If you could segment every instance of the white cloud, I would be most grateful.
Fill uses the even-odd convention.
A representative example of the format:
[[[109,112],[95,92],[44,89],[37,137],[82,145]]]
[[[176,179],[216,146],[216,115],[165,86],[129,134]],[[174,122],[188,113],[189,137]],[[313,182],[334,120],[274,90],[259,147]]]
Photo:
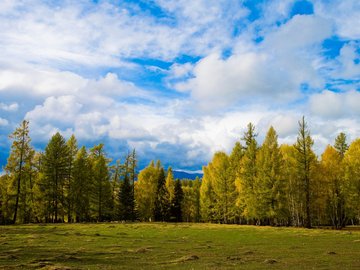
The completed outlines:
[[[19,107],[18,103],[13,103],[9,104],[1,103],[0,101],[0,110],[2,110],[10,112],[15,112],[17,111]]]
[[[319,94],[315,94],[310,97],[309,105],[312,113],[318,116],[326,118],[335,118],[358,117],[360,114],[360,92],[354,90],[343,93],[337,93],[327,90],[325,90]]]
[[[0,126],[7,126],[8,124],[8,120],[4,119],[0,117]]]
[[[359,11],[360,7],[360,2],[357,0],[334,0],[330,1],[322,0],[320,1],[314,1],[315,9],[315,13],[323,17],[328,18],[334,21],[336,28],[336,32],[341,38],[358,40],[360,37],[360,15]]]

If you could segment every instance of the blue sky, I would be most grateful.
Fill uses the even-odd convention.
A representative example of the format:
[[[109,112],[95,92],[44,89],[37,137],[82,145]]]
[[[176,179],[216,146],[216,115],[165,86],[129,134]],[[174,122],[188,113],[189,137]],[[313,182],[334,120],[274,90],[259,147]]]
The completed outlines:
[[[30,120],[32,143],[39,150],[43,149],[50,137],[59,130],[67,139],[73,132],[81,145],[91,146],[101,142],[105,143],[108,155],[115,159],[121,158],[128,149],[137,148],[141,168],[152,159],[161,159],[165,166],[171,165],[176,169],[197,171],[208,162],[216,151],[222,150],[228,152],[242,135],[248,122],[255,123],[260,143],[271,124],[278,131],[280,143],[294,143],[297,133],[297,122],[304,114],[309,124],[317,153],[321,154],[327,144],[332,144],[338,132],[345,132],[350,141],[360,136],[360,4],[358,0],[278,1],[201,0],[103,1],[50,1],[30,0],[26,1],[5,0],[0,3],[0,164],[5,165],[10,145],[8,136],[24,118]]]

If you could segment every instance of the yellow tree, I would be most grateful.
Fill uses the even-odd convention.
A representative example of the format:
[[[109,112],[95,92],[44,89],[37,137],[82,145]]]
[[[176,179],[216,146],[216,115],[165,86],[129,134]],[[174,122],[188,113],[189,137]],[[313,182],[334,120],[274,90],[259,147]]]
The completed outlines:
[[[279,148],[277,140],[278,137],[274,128],[270,127],[263,144],[259,149],[256,161],[257,171],[256,180],[254,186],[254,193],[256,194],[255,209],[256,216],[262,223],[269,224],[284,224],[284,220],[286,220],[287,215],[285,205],[285,187],[282,174],[282,155]]]
[[[343,180],[342,173],[342,158],[340,153],[332,146],[328,145],[321,157],[321,161],[320,165],[323,182],[323,184],[320,188],[325,191],[325,201],[327,208],[327,213],[333,227],[337,229],[341,229],[345,224],[346,220],[345,205],[345,193]]]
[[[294,145],[297,155],[296,154],[298,173],[301,179],[299,179],[302,184],[302,191],[304,194],[304,202],[305,208],[304,223],[303,225],[308,228],[311,228],[312,224],[311,219],[311,187],[313,179],[311,179],[312,173],[313,168],[316,160],[316,156],[312,150],[313,143],[314,143],[310,135],[310,132],[304,117],[299,122],[299,129],[298,134],[297,141]]]
[[[135,186],[135,197],[137,204],[138,210],[137,208],[138,214],[140,219],[146,221],[154,219],[153,215],[154,211],[156,195],[157,186],[159,171],[160,168],[154,166],[154,162],[152,160],[148,167],[144,168],[138,175],[138,180]]]
[[[360,139],[356,139],[356,140],[352,142],[349,148],[345,153],[344,159],[345,179],[347,188],[347,192],[346,201],[350,216],[354,222],[355,220],[359,225],[360,221]]]

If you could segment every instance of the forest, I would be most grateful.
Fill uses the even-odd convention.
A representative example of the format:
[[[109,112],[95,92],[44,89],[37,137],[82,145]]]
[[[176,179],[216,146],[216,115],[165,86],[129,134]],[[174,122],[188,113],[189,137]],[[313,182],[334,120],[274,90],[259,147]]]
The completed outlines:
[[[348,225],[360,225],[360,138],[348,143],[346,135],[342,132],[336,137],[333,146],[328,145],[319,158],[313,150],[313,140],[304,117],[299,122],[298,136],[293,145],[278,145],[278,136],[274,128],[270,127],[262,144],[258,144],[255,126],[249,122],[246,131],[230,153],[220,152],[215,153],[210,163],[203,167],[203,178],[194,180],[174,179],[171,167],[165,169],[160,161],[152,162],[138,173],[136,150],[129,151],[127,155],[121,159],[113,161],[106,155],[103,144],[96,145],[89,149],[83,146],[79,147],[75,135],[66,140],[59,132],[52,136],[43,152],[38,152],[32,147],[29,132],[29,122],[25,119],[10,136],[12,144],[4,173],[0,178],[0,224],[76,222],[134,221],[189,222],[209,222],[213,223],[311,227],[330,226],[335,229],[340,229]]]

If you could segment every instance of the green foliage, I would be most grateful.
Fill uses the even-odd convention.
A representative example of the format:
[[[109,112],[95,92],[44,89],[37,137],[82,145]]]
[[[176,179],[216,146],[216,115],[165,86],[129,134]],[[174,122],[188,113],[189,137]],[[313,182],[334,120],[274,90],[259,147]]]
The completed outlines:
[[[285,190],[285,182],[282,174],[283,164],[282,166],[283,160],[282,155],[279,148],[277,140],[278,137],[273,127],[270,127],[263,144],[259,149],[256,161],[257,172],[254,187],[256,196],[255,205],[255,217],[261,221],[261,223],[273,225],[282,225],[286,224],[288,214],[286,209]]]
[[[182,204],[184,197],[184,193],[182,187],[181,181],[178,178],[175,182],[174,189],[174,194],[172,200],[169,202],[171,202],[170,211],[170,221],[181,222],[182,222]]]
[[[46,147],[43,159],[43,164],[42,169],[44,176],[42,183],[41,183],[44,201],[46,208],[46,221],[53,222],[63,221],[65,214],[65,182],[69,175],[69,149],[64,139],[60,133],[56,133],[50,140]]]
[[[297,154],[296,156],[298,173],[299,177],[299,181],[301,181],[302,186],[301,190],[303,191],[304,195],[303,202],[305,206],[304,221],[304,225],[308,228],[312,227],[311,216],[311,186],[312,182],[311,175],[316,161],[316,157],[313,151],[312,152],[313,141],[310,135],[310,132],[305,121],[304,116],[300,122],[299,120],[299,129],[298,134],[297,141],[294,145]]]
[[[237,191],[239,195],[238,199],[237,204],[240,208],[243,216],[249,220],[256,218],[255,201],[256,199],[254,190],[254,186],[256,179],[257,170],[256,165],[256,159],[258,148],[256,138],[255,128],[253,124],[249,122],[248,128],[244,135],[242,139],[245,143],[244,152],[242,159],[240,161],[240,171],[236,179],[236,185]]]
[[[166,182],[164,169],[161,166],[158,173],[157,184],[157,186],[155,195],[154,216],[154,220],[157,221],[167,221],[169,220],[170,210],[170,204],[169,195],[168,191],[166,187]]]

